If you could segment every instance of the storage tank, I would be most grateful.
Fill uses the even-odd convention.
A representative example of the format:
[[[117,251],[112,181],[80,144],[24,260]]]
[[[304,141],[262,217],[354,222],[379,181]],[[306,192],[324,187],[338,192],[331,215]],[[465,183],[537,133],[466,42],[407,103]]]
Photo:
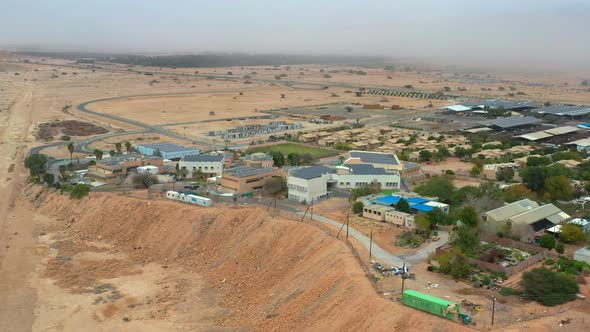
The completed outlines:
[[[413,290],[404,290],[402,297],[402,303],[413,308],[455,321],[460,320],[465,324],[469,324],[472,318],[468,315],[460,312],[460,308],[459,304]]]

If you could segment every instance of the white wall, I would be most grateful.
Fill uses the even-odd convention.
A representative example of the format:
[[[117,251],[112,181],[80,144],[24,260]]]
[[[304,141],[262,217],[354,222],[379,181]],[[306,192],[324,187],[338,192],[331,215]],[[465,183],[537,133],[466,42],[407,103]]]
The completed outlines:
[[[322,199],[326,197],[328,193],[327,188],[327,182],[329,176],[325,175],[321,177],[308,180],[295,177],[288,177],[287,181],[288,189],[288,193],[289,199],[301,202],[305,202],[310,203],[312,199],[315,201]]]
[[[214,174],[217,176],[223,176],[223,171],[224,163],[223,161],[217,162],[201,162],[203,161],[195,162],[184,161],[180,160],[179,165],[180,169],[186,168],[189,172],[200,169],[203,173],[210,174],[208,173]]]
[[[399,174],[373,175],[339,174],[341,175],[334,175],[333,177],[337,182],[337,188],[353,189],[374,182],[379,182],[382,189],[400,189],[400,178]]]

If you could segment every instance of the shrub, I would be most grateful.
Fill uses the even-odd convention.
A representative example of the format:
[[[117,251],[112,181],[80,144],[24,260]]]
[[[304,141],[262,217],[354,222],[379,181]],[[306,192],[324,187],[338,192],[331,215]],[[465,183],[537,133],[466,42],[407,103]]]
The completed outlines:
[[[579,287],[575,281],[575,280],[562,273],[549,270],[545,268],[536,268],[529,272],[525,272],[523,275],[523,281],[522,281],[525,293],[529,298],[547,306],[553,306],[577,299],[576,295],[579,291]]]
[[[74,186],[70,192],[70,198],[75,199],[80,199],[88,195],[90,190],[90,186],[85,184],[78,184]]]
[[[550,250],[554,248],[555,248],[556,241],[554,237],[550,234],[545,234],[541,237],[539,245],[544,248],[546,248]]]
[[[546,259],[543,263],[543,265],[549,265],[549,266],[554,264],[556,262],[552,259]]]
[[[562,226],[560,234],[561,239],[565,242],[570,243],[578,243],[583,241],[586,239],[586,235],[581,227],[577,225],[571,224],[566,224]]]
[[[359,201],[352,204],[352,209],[353,213],[360,215],[362,215],[364,207],[364,203]]]
[[[556,247],[557,248],[555,248],[558,253],[563,254],[565,249],[565,247],[563,243],[558,243]]]
[[[55,178],[54,180],[54,175],[51,173],[46,173],[42,175],[43,182],[44,182],[49,185],[53,185]]]
[[[502,287],[499,292],[501,295],[506,296],[510,296],[518,292],[514,289],[509,287]]]

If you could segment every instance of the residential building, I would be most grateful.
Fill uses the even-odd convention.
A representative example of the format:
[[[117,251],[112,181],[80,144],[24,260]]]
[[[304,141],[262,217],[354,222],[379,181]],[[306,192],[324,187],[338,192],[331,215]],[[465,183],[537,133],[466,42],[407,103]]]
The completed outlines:
[[[185,156],[190,155],[198,155],[200,152],[199,148],[183,146],[175,144],[169,143],[157,143],[153,144],[136,145],[136,148],[139,153],[150,156],[160,156],[166,159],[174,160],[173,159],[178,160]]]
[[[268,154],[260,152],[256,153],[254,153],[247,155],[243,158],[243,162],[245,166],[257,168],[264,168],[273,167],[274,165],[274,161],[272,156]]]
[[[385,216],[386,212],[387,212],[393,209],[392,208],[381,205],[376,204],[372,204],[363,208],[363,217],[383,222],[385,221]]]
[[[209,178],[211,177],[222,176],[225,165],[225,154],[203,154],[201,155],[191,155],[183,157],[179,162],[180,169],[185,169],[192,173],[197,171],[201,171],[204,175]]]
[[[330,193],[328,188],[331,182],[332,184],[331,176],[334,172],[334,170],[330,168],[322,166],[314,166],[310,167],[304,167],[292,169],[289,173],[287,178],[288,194],[288,199],[308,203],[329,197]]]
[[[399,211],[396,211],[395,209],[391,209],[385,212],[385,221],[402,227],[415,228],[414,216],[412,214]]]
[[[157,166],[160,174],[164,169],[164,161],[161,157],[147,156],[143,156],[136,154],[128,154],[112,158],[105,159],[97,161],[95,165],[89,165],[87,175],[91,177],[100,179],[108,183],[116,183],[126,176],[130,173],[135,171],[138,167],[145,166]]]
[[[281,177],[281,173],[280,169],[272,167],[270,168],[256,168],[245,166],[240,166],[232,168],[224,170],[223,176],[220,180],[220,185],[219,189],[223,192],[241,194],[246,194],[260,191],[266,183],[275,177]]]

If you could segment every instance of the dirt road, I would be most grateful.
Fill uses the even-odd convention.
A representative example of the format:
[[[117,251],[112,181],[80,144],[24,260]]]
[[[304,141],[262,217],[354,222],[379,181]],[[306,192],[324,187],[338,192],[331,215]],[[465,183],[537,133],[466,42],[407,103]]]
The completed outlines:
[[[3,301],[0,311],[0,329],[4,331],[30,331],[34,320],[34,309],[36,302],[36,293],[30,285],[30,279],[38,259],[35,254],[35,242],[33,236],[33,230],[32,213],[20,210],[18,220],[15,216],[15,200],[19,190],[25,181],[26,175],[23,165],[23,161],[26,151],[26,143],[31,121],[31,114],[33,107],[33,85],[24,81],[22,88],[22,94],[15,104],[8,111],[8,120],[0,125],[1,142],[0,147],[0,172],[2,199],[0,199],[0,297]]]

